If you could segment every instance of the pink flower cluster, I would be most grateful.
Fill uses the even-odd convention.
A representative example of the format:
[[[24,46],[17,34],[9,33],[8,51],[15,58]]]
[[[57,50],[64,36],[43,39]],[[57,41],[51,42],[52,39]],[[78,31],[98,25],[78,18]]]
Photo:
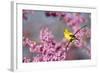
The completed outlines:
[[[49,16],[56,17],[61,17],[65,16],[65,13],[64,12],[60,12],[50,11],[46,11],[45,14],[48,18]]]
[[[27,46],[28,46],[30,52],[32,53],[36,53],[38,54],[34,57],[32,59],[33,62],[39,62],[44,61],[42,62],[47,61],[59,61],[67,59],[66,58],[65,48],[63,47],[61,43],[57,43],[54,39],[53,35],[52,34],[46,26],[45,28],[41,29],[40,34],[40,41],[42,42],[38,43],[37,43],[28,39],[29,38],[24,38],[23,44]],[[29,58],[25,58],[24,56],[24,61],[26,64],[28,60],[30,63],[30,59]]]
[[[67,25],[73,27],[73,26],[77,26],[85,22],[84,16],[83,18],[80,14],[81,13],[66,13],[64,17],[64,20]]]

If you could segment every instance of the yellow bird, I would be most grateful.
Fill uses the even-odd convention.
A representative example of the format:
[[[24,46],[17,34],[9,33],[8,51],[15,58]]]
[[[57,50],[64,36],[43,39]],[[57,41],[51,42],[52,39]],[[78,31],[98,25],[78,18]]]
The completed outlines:
[[[76,39],[77,39],[74,34],[67,29],[64,29],[64,38],[69,41],[71,42]]]
[[[79,39],[77,39],[75,35],[83,28],[87,26],[88,25],[84,25],[84,26],[77,30],[74,34],[67,29],[64,29],[64,38],[69,41],[66,47],[67,49],[69,45],[72,41],[73,43],[73,40],[78,40],[79,41]]]

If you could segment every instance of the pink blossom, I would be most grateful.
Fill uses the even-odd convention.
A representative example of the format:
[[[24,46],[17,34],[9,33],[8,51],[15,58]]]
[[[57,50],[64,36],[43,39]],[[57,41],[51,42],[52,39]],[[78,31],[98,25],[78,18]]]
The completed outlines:
[[[85,19],[79,14],[70,13],[66,13],[63,19],[64,19],[65,23],[69,26],[73,27],[74,26],[78,26],[76,25],[81,26],[79,25],[85,22]]]
[[[48,42],[52,41],[54,36],[52,35],[52,31],[51,33],[47,27],[43,27],[45,28],[41,29],[40,34],[40,40],[43,42]]]
[[[24,57],[23,60],[23,62],[28,63],[32,60],[31,59],[27,57]]]
[[[40,57],[35,57],[33,58],[33,62],[39,62],[43,61],[43,60],[42,56],[38,56]]]

